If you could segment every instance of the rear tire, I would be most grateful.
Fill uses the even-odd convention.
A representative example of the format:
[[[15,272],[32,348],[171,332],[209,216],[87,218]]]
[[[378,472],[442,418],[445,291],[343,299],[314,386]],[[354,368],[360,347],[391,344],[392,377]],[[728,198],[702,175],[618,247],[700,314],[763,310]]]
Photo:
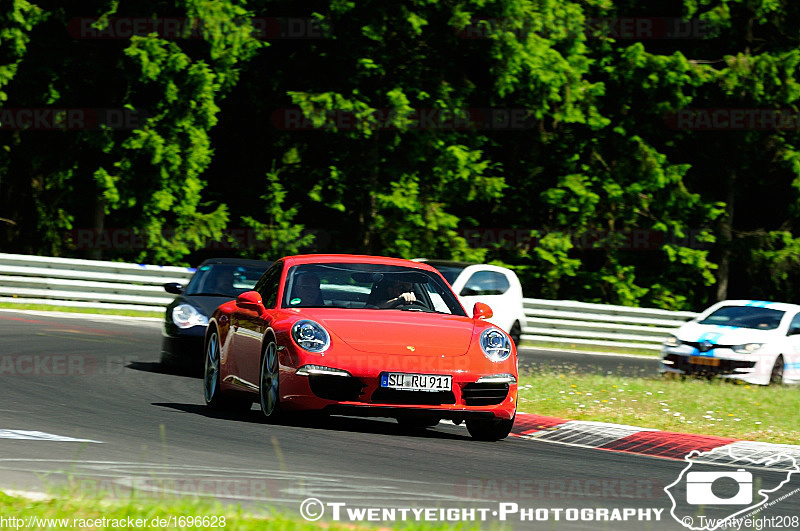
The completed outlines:
[[[492,419],[490,420],[476,419],[466,421],[467,430],[474,439],[484,441],[497,441],[506,438],[510,433],[514,423],[515,416],[510,419]]]
[[[779,355],[776,360],[771,372],[770,379],[770,384],[777,385],[783,384],[784,370],[785,367],[782,355]]]
[[[215,328],[210,335],[206,347],[206,352],[203,377],[204,381],[204,395],[207,406],[218,410],[231,411],[246,411],[252,408],[252,400],[242,396],[222,394],[220,387],[220,356],[219,337]]]

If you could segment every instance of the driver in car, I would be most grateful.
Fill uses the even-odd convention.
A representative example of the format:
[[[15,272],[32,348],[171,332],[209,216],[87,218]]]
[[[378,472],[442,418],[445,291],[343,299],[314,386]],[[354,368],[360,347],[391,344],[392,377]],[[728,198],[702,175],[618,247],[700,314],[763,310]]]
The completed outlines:
[[[412,303],[418,301],[414,293],[412,283],[399,280],[388,280],[386,286],[386,295],[390,299],[377,305],[382,308],[390,308],[402,304]]]

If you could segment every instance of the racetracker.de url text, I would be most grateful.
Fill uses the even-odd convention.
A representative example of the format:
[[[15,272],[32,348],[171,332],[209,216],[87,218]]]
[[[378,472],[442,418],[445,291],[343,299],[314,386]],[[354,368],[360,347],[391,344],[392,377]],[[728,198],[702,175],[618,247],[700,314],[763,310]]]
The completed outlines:
[[[114,518],[42,518],[35,516],[20,518],[13,516],[0,516],[0,529],[6,528],[17,529],[27,528],[42,529],[75,528],[79,529],[92,528],[158,528],[169,527],[192,528],[224,528],[226,524],[226,516],[162,516],[150,518],[136,518],[132,517]]]

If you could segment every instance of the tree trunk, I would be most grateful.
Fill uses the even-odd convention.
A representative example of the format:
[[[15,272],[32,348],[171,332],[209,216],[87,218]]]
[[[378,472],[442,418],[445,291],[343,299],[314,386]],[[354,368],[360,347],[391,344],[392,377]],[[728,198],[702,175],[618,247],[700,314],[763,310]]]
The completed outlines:
[[[98,196],[95,205],[92,226],[95,233],[99,236],[104,229],[105,207],[105,200],[102,196]],[[102,249],[100,246],[96,246],[88,251],[88,259],[101,260],[102,258]],[[102,241],[99,237],[94,240],[97,241]]]
[[[730,270],[730,266],[732,255],[734,210],[736,174],[734,171],[727,182],[727,186],[725,200],[726,205],[725,214],[721,219],[719,225],[719,235],[720,251],[719,265],[716,276],[717,282],[716,300],[720,301],[728,298],[728,294]]]

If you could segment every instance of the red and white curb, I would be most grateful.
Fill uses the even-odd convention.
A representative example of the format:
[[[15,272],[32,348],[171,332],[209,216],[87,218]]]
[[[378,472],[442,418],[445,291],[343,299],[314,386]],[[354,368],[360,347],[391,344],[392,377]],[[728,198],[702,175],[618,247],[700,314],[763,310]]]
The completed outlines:
[[[529,414],[518,413],[511,435],[520,438],[602,450],[678,460],[682,460],[692,452],[701,453],[700,458],[710,463],[737,466],[751,466],[755,463],[762,463],[762,467],[776,470],[785,470],[786,462],[772,463],[766,457],[779,453],[793,458],[800,462],[800,446],[737,440],[732,438],[662,431],[653,429],[593,421],[579,421]]]

